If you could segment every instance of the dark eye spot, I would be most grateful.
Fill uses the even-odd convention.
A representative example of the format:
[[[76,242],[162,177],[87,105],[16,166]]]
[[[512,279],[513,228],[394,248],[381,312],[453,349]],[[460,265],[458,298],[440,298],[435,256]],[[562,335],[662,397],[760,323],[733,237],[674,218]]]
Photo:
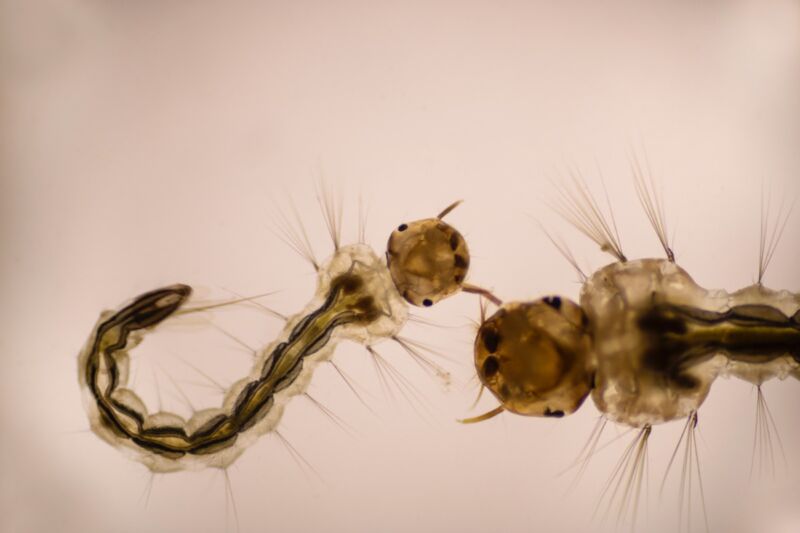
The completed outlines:
[[[429,298],[428,300],[427,298],[423,300],[423,305],[427,307],[429,307],[433,305],[433,303]]]
[[[408,228],[407,224],[403,223],[398,227],[398,231],[402,232],[406,230]]]
[[[547,297],[543,298],[544,303],[545,303],[551,307],[556,310],[560,310],[562,302],[560,297],[558,296],[553,296],[551,297]]]
[[[450,237],[449,242],[450,247],[454,252],[457,248],[459,243],[458,235],[454,232]]]
[[[454,257],[454,264],[457,268],[461,268],[463,269],[467,268],[468,264],[466,260],[463,256],[459,254],[455,254]]]
[[[560,410],[557,410],[551,411],[549,407],[547,407],[544,412],[543,415],[546,417],[560,418],[564,416],[564,411]]]
[[[485,360],[483,364],[483,373],[485,378],[490,378],[494,376],[499,370],[500,365],[498,360],[494,355],[489,355]]]
[[[482,334],[482,340],[486,348],[489,353],[495,353],[497,350],[500,341],[500,337],[496,330],[490,329],[485,329]]]

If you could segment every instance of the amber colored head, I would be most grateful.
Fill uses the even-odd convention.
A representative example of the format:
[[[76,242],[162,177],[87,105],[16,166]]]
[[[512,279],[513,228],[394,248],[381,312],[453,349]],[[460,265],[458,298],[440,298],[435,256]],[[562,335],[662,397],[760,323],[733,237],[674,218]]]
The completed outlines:
[[[555,296],[531,302],[518,302],[506,304],[482,323],[475,341],[475,363],[477,372],[482,382],[497,398],[506,410],[522,415],[559,417],[573,412],[578,409],[592,388],[592,373],[587,367],[587,359],[591,341],[587,328],[586,316],[580,307],[572,301]]]
[[[417,306],[429,306],[459,290],[467,274],[470,258],[466,242],[458,231],[440,219],[451,209],[458,204],[454,204],[437,217],[401,224],[392,232],[387,245],[387,260],[390,272],[399,293],[410,303]]]

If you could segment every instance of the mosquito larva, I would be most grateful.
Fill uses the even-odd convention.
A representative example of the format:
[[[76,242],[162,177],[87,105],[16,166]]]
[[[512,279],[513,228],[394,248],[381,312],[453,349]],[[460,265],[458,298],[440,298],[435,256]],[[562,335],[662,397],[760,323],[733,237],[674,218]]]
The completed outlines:
[[[387,245],[386,262],[364,243],[340,246],[338,222],[327,203],[323,207],[336,252],[323,264],[312,263],[318,271],[317,289],[313,300],[300,312],[288,318],[283,329],[274,342],[258,351],[250,374],[233,384],[224,394],[222,406],[195,412],[188,420],[169,412],[149,413],[144,401],[127,386],[130,351],[151,331],[168,318],[202,309],[186,306],[192,291],[188,285],[176,284],[142,294],[118,310],[103,312],[79,357],[79,377],[92,430],[109,443],[128,452],[156,473],[213,466],[223,468],[232,463],[257,437],[276,428],[288,400],[306,391],[315,366],[330,359],[339,339],[356,341],[371,350],[373,345],[385,339],[401,340],[396,336],[408,319],[408,304],[428,306],[459,291],[468,272],[469,252],[461,234],[441,219],[458,205],[457,201],[436,217],[402,224],[392,234]]]
[[[667,239],[663,210],[638,163],[634,160],[635,183],[641,203],[664,249],[666,258],[628,260],[622,251],[614,222],[608,223],[580,177],[574,176],[577,193],[565,191],[560,209],[567,220],[617,260],[587,276],[580,272],[583,283],[577,303],[564,296],[550,296],[531,301],[503,303],[490,317],[483,317],[474,342],[474,364],[480,380],[499,402],[499,407],[464,422],[478,422],[506,411],[527,416],[562,417],[576,411],[589,395],[605,419],[640,430],[600,499],[620,497],[620,515],[631,514],[635,523],[636,504],[628,500],[638,498],[647,455],[647,441],[654,425],[686,418],[684,468],[698,468],[694,433],[699,411],[716,377],[732,375],[760,387],[768,379],[800,378],[800,293],[770,290],[761,281],[778,240],[772,237],[765,251],[766,230],[762,219],[762,240],[758,282],[733,293],[701,288],[677,262]],[[574,258],[557,245],[576,269]],[[590,437],[595,447],[599,435]]]

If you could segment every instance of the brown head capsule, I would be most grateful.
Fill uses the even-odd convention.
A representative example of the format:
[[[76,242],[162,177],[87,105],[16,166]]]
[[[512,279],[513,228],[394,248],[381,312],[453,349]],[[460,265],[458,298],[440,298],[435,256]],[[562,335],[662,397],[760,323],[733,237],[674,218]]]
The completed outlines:
[[[582,403],[592,388],[592,374],[587,364],[591,340],[586,328],[586,318],[581,308],[572,301],[555,296],[531,302],[517,302],[504,305],[481,325],[475,343],[475,363],[477,372],[482,382],[500,401],[504,409],[521,415],[558,417],[574,412]]]
[[[399,292],[409,303],[419,306],[430,306],[460,289],[466,276],[469,265],[469,252],[465,241],[459,232],[441,219],[461,202],[456,202],[447,208],[435,218],[430,218],[402,224],[391,234],[387,247],[387,261],[393,281]]]

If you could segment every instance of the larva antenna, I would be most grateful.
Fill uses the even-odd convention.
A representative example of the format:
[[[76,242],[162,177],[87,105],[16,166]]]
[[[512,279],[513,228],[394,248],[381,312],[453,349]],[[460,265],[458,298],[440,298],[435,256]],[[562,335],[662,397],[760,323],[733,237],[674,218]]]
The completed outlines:
[[[481,287],[468,283],[463,283],[461,288],[465,292],[479,295],[491,302],[498,307],[502,305],[502,300],[497,297],[490,291]]]
[[[643,168],[636,154],[632,152],[629,156],[629,161],[634,180],[634,184],[637,196],[651,226],[655,232],[663,249],[669,261],[674,263],[675,259],[674,252],[669,242],[663,203],[663,196],[657,193],[655,179],[650,166],[649,159],[645,151],[645,167]]]
[[[622,250],[619,237],[611,228],[616,226],[608,222],[603,212],[596,201],[579,171],[570,168],[569,173],[571,185],[553,183],[559,196],[554,203],[547,205],[555,212],[574,227],[581,233],[598,245],[602,251],[609,253],[621,262],[626,262],[627,258]]]
[[[488,420],[504,412],[505,408],[501,405],[487,412],[477,416],[463,419],[457,419],[457,422],[464,424],[472,424]]]
[[[765,274],[779,243],[791,215],[797,202],[796,194],[789,205],[784,216],[783,212],[787,197],[783,196],[774,220],[771,233],[769,230],[770,222],[769,214],[771,203],[771,194],[767,191],[765,200],[765,195],[764,186],[762,182],[761,195],[760,229],[759,250],[758,285],[762,283]]]
[[[469,409],[475,409],[482,398],[485,387],[477,378],[477,376],[472,379],[477,382],[478,388],[478,392],[476,395],[475,399],[471,405]],[[474,385],[476,383],[473,383],[473,387]]]
[[[463,200],[457,200],[448,206],[435,217],[438,219],[442,219],[462,203],[463,203]]]

